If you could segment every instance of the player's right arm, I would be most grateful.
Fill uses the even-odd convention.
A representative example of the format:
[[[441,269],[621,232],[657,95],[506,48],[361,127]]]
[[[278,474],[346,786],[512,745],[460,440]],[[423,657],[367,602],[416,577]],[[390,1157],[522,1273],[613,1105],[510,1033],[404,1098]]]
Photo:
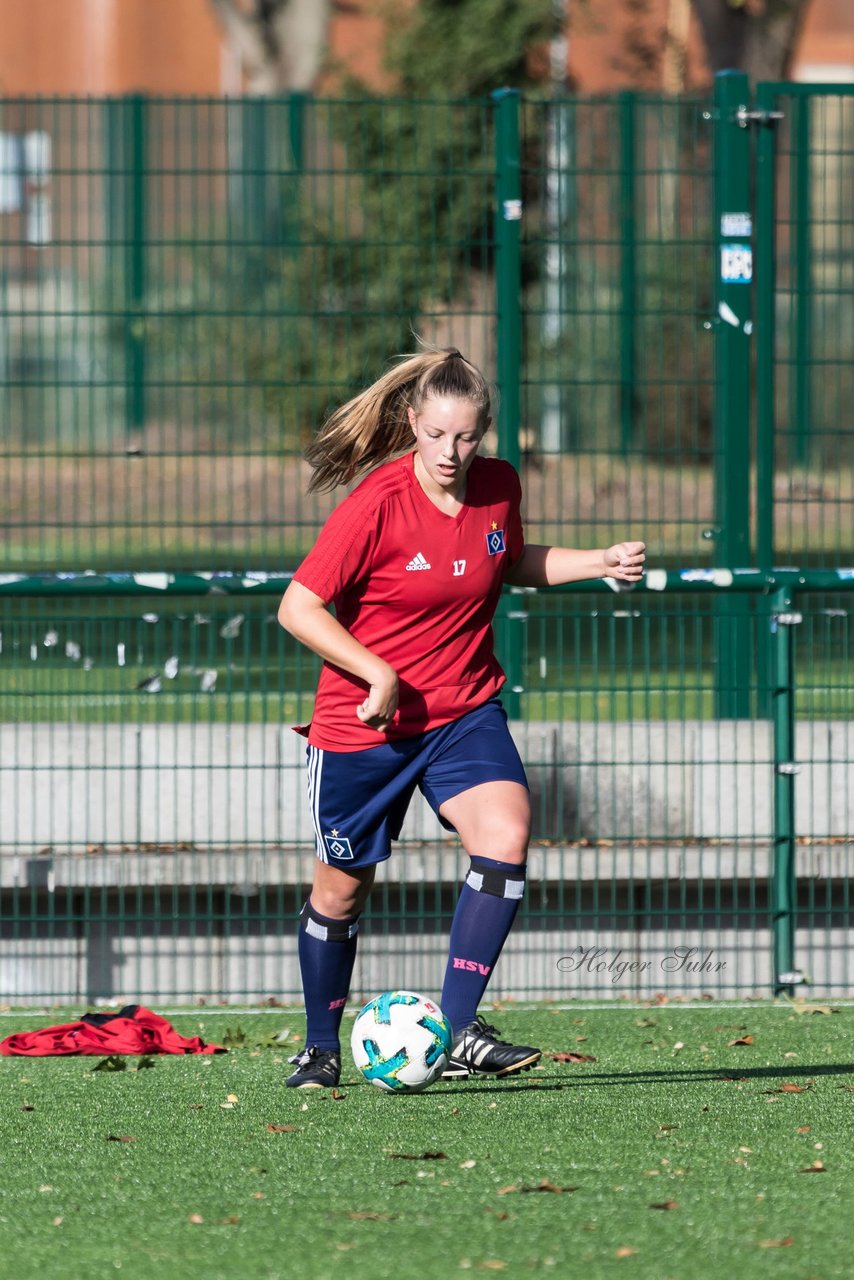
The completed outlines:
[[[392,721],[398,706],[398,678],[393,668],[353,637],[329,611],[321,597],[294,579],[285,592],[278,611],[278,619],[283,628],[326,661],[346,671],[367,684],[368,692],[363,702],[356,707],[356,715],[364,724],[383,732]]]

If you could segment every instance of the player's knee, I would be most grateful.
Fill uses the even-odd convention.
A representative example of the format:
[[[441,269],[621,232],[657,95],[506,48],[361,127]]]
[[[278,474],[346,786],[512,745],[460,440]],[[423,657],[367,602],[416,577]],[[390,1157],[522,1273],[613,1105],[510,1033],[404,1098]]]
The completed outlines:
[[[321,874],[316,877],[310,896],[310,901],[314,909],[322,915],[331,919],[350,919],[361,912],[369,895],[374,875],[354,876],[337,875],[333,878]]]
[[[489,832],[480,851],[482,855],[515,865],[521,865],[526,862],[528,846],[530,838],[530,824],[524,817],[519,816],[491,824]]]

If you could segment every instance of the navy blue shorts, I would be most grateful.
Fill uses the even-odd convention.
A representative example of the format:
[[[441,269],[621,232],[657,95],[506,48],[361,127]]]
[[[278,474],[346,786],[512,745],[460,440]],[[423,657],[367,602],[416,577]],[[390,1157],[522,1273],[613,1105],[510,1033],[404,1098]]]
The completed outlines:
[[[414,789],[418,787],[446,830],[454,828],[438,814],[440,806],[447,800],[481,783],[509,780],[528,787],[523,765],[507,726],[507,715],[496,698],[457,720],[417,736],[354,752],[336,752],[309,746],[307,750],[309,800],[316,837],[317,855],[321,860],[348,870],[381,862],[390,856],[392,840],[398,838]]]

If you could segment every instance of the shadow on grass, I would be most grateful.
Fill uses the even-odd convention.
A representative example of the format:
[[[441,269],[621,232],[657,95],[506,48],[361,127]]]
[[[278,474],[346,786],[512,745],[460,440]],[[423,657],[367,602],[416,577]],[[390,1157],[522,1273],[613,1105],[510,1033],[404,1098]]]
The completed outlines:
[[[808,1065],[788,1065],[736,1068],[710,1068],[604,1072],[584,1073],[583,1077],[569,1081],[573,1086],[642,1084],[666,1081],[670,1083],[724,1082],[738,1082],[796,1077],[815,1077],[854,1074],[854,1064],[846,1062]]]
[[[583,1076],[543,1075],[533,1079],[509,1081],[498,1079],[481,1078],[477,1083],[461,1082],[456,1085],[445,1082],[442,1093],[494,1093],[497,1086],[503,1092],[541,1092],[556,1091],[566,1088],[582,1088],[653,1084],[661,1083],[744,1082],[756,1080],[854,1075],[854,1064],[846,1063],[749,1067],[731,1071],[724,1068],[712,1068],[602,1072],[584,1072]]]

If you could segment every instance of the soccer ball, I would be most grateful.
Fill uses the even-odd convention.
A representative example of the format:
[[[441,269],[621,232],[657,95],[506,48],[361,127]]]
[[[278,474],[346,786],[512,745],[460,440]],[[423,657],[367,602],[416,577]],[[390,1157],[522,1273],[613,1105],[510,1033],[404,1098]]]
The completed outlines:
[[[356,1016],[351,1038],[351,1048],[355,1064],[369,1082],[383,1090],[393,1092],[418,1092],[429,1086],[446,1068],[452,1047],[452,1030],[450,1024],[436,1003],[415,992],[398,990],[386,992],[369,1001]]]

